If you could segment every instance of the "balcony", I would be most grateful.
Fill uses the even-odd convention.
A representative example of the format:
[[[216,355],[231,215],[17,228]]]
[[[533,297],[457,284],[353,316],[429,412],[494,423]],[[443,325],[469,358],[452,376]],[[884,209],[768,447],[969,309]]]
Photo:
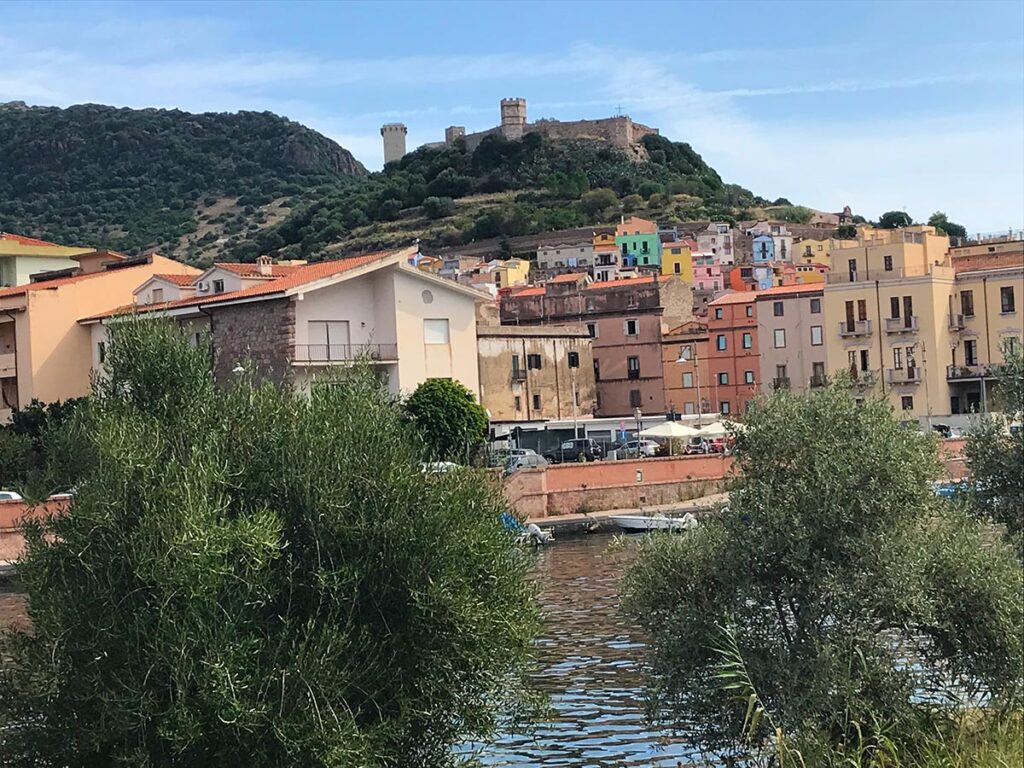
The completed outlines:
[[[787,377],[778,377],[773,379],[773,386],[774,390],[789,389],[790,385],[790,379]]]
[[[352,362],[364,360],[377,363],[388,362],[398,362],[397,344],[309,344],[307,345],[295,345],[295,355],[294,362],[300,364],[326,364]]]
[[[947,381],[973,380],[988,379],[994,379],[998,377],[995,372],[990,366],[984,365],[971,364],[967,365],[949,365],[946,369],[946,375]]]
[[[640,378],[640,369],[630,369],[627,373],[627,378],[630,380],[636,380]]]
[[[822,387],[826,385],[826,377],[823,375],[811,375],[809,382],[809,387],[814,388]]]
[[[851,376],[853,385],[858,388],[867,388],[875,386],[876,381],[875,371],[870,370],[865,370],[859,371],[851,370]]]
[[[887,369],[887,382],[891,385],[900,385],[919,384],[921,381],[921,369],[917,367],[908,367],[904,369]]]
[[[887,318],[885,321],[885,327],[886,333],[892,334],[911,333],[916,333],[918,329],[918,318],[915,314],[901,318]]]
[[[8,353],[6,354],[0,354],[0,378],[7,378],[16,376],[16,362],[14,353]]]
[[[527,373],[526,369],[519,367],[512,368],[511,378],[513,382],[519,382],[526,381],[527,377]]]
[[[950,314],[948,317],[948,326],[949,330],[954,331],[964,330],[965,326],[965,314]]]
[[[870,336],[872,332],[871,320],[859,320],[857,321],[840,321],[839,335],[844,338]]]

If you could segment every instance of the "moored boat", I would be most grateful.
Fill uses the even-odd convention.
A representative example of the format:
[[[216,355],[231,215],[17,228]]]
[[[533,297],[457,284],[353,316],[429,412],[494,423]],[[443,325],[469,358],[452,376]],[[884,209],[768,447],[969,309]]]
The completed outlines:
[[[645,532],[657,530],[668,530],[679,531],[690,530],[697,527],[698,523],[696,517],[688,512],[677,518],[660,515],[615,515],[608,518],[609,522],[627,532]]]

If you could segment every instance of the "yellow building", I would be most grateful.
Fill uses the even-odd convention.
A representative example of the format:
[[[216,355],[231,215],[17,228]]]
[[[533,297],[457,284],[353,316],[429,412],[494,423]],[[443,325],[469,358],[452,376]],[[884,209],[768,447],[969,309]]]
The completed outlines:
[[[29,283],[32,275],[53,271],[78,268],[78,264],[72,257],[90,252],[91,248],[61,246],[41,240],[0,232],[0,287],[11,287]]]
[[[833,266],[823,294],[829,371],[849,370],[855,376],[860,392],[880,391],[907,420],[967,426],[967,413],[992,409],[991,389],[996,380],[990,367],[1002,361],[1001,344],[1020,344],[1022,316],[1018,307],[1024,293],[1024,264],[1012,254],[997,255],[982,261],[958,260],[954,266],[946,251],[948,239],[935,233],[932,227],[914,227],[901,230],[882,231],[865,228],[856,246],[833,251]]]
[[[132,302],[135,289],[156,274],[178,275],[182,274],[199,275],[199,270],[156,254],[134,263],[114,254],[104,254],[102,259],[92,257],[91,253],[78,258],[79,273],[71,276],[0,289],[0,423],[7,423],[12,409],[25,406],[33,399],[49,402],[85,395],[89,392],[92,357],[90,332],[77,323],[84,316],[112,309]]]
[[[593,274],[595,281],[605,282],[617,279],[620,272],[620,251],[613,233],[600,233],[593,236],[594,269]]]
[[[526,284],[529,280],[531,261],[527,259],[517,259],[513,258],[503,261],[490,262],[496,274],[495,283],[499,288],[514,285]]]
[[[692,284],[693,280],[692,250],[688,244],[681,242],[670,242],[662,244],[662,275],[678,275],[686,284]]]
[[[816,264],[820,265],[831,266],[831,255],[833,251],[850,246],[854,241],[835,238],[816,239],[812,238],[804,238],[793,245],[794,263],[806,265]]]

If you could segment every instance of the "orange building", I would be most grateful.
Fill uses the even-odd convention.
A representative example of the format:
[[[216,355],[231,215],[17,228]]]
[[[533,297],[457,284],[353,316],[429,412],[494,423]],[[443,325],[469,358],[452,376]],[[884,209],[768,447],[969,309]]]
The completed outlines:
[[[709,396],[711,380],[708,369],[708,325],[691,320],[663,334],[662,342],[665,400],[666,408],[680,414],[696,414],[710,411],[712,402]]]
[[[717,298],[708,305],[708,370],[710,377],[710,399],[712,407],[724,416],[743,413],[751,400],[756,398],[760,386],[758,328],[756,305],[757,292],[749,291],[728,294]]]

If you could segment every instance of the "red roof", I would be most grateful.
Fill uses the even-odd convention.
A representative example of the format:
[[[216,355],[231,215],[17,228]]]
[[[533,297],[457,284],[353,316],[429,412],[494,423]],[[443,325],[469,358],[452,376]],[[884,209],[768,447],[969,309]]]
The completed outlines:
[[[193,285],[196,279],[197,275],[177,274],[156,274],[152,276],[168,282],[173,283],[184,287]]]
[[[277,278],[292,274],[296,270],[309,265],[283,265],[275,264],[270,267],[271,270],[269,275],[259,271],[259,266],[254,263],[244,263],[222,262],[213,264],[215,267],[232,272],[244,278]]]
[[[795,284],[775,287],[755,292],[758,299],[804,293],[814,293],[819,294],[823,293],[824,283],[812,283],[808,284]]]
[[[512,291],[507,295],[510,297],[517,297],[530,296],[543,295],[547,292],[544,286],[532,286]]]
[[[547,281],[550,283],[558,283],[575,282],[587,276],[586,273],[569,273],[556,276]]]
[[[13,241],[23,245],[42,246],[56,246],[57,244],[42,240],[4,232],[0,232],[0,239],[5,240]]]
[[[378,261],[386,261],[397,255],[401,251],[383,251],[356,257],[322,262],[300,266],[293,266],[288,275],[251,286],[237,291],[186,298],[158,304],[138,305],[129,305],[82,319],[83,321],[100,319],[129,312],[149,312],[159,310],[217,303],[281,293],[302,285],[330,277]]]
[[[735,304],[750,303],[754,301],[760,292],[754,291],[736,291],[721,295],[710,302],[708,306],[719,306],[731,304]]]

